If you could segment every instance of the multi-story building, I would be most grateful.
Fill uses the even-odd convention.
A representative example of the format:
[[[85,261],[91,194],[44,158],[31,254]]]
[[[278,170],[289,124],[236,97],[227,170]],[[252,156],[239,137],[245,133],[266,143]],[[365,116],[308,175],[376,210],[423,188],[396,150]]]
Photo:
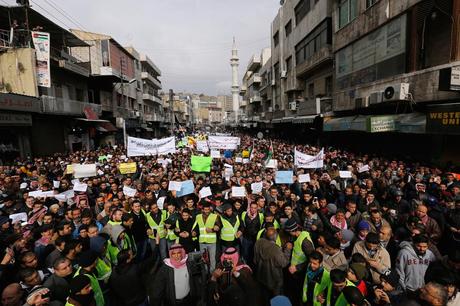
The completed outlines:
[[[333,79],[332,42],[332,0],[321,1],[309,0],[285,0],[271,25],[272,37],[272,56],[271,60],[272,68],[272,95],[273,123],[312,123],[315,116],[328,109],[327,103],[330,111]]]
[[[413,155],[424,155],[431,159],[458,160],[458,145],[460,130],[460,105],[453,102],[460,101],[460,24],[455,21],[460,19],[460,2],[453,0],[425,1],[409,0],[405,1],[373,0],[343,0],[333,2],[334,35],[333,46],[335,61],[335,90],[333,96],[333,108],[336,118],[326,118],[324,124],[324,132],[337,132],[360,133],[361,142],[373,145],[372,149],[379,151],[387,149],[389,143],[398,147],[398,151]],[[329,133],[333,138],[335,133]]]
[[[159,79],[161,75],[161,71],[147,55],[141,54],[140,60],[142,69],[141,76],[143,108],[143,112],[144,114],[143,119],[148,129],[151,129],[154,137],[159,137],[162,133],[160,125],[164,120],[164,115],[163,104],[159,92],[163,88]]]
[[[89,61],[72,54],[72,48],[79,48],[89,50],[90,46],[73,34],[32,9],[28,8],[28,14],[24,15],[24,7],[18,6],[10,7],[0,6],[0,148],[0,160],[19,156],[44,155],[60,152],[93,148],[98,139],[115,128],[107,122],[100,120],[102,113],[102,107],[94,101],[89,93],[89,80],[90,72]]]
[[[244,75],[240,93],[243,97],[243,102],[240,107],[245,112],[241,119],[247,125],[253,123],[257,124],[261,120],[260,116],[264,109],[260,92],[262,81],[262,77],[260,73],[262,67],[269,62],[271,54],[270,48],[264,48],[260,54],[253,55],[250,59]]]

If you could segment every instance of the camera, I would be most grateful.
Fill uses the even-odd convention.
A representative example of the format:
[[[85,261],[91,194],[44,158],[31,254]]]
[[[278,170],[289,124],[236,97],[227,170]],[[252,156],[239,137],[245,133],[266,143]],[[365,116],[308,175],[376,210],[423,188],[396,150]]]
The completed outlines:
[[[223,271],[226,272],[231,272],[233,268],[233,263],[231,261],[227,260],[225,260],[226,261],[223,261],[222,265],[223,267]]]

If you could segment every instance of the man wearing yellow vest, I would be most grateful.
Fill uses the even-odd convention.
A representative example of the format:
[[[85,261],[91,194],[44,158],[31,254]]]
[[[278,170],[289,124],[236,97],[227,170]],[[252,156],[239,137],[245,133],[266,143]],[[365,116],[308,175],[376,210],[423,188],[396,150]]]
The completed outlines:
[[[302,295],[302,301],[304,304],[304,306],[320,306],[322,305],[317,298],[327,287],[330,281],[329,276],[329,271],[325,270],[322,265],[323,257],[321,253],[317,251],[313,251],[309,257],[309,262],[305,276],[303,284]]]
[[[105,306],[105,301],[103,293],[96,275],[96,271],[95,270],[98,258],[98,256],[96,252],[90,250],[84,252],[80,255],[79,262],[80,267],[79,267],[73,277],[80,275],[86,275],[90,279],[91,287],[94,293],[94,298],[96,302],[96,306]]]
[[[319,305],[323,305],[326,301],[326,305],[331,306],[347,306],[349,305],[342,291],[345,287],[350,286],[354,286],[354,284],[346,279],[346,272],[342,270],[338,269],[332,269],[330,273],[329,281],[327,283],[327,287],[326,291],[317,296],[317,300],[322,304]]]
[[[203,202],[202,212],[196,216],[194,227],[199,230],[199,247],[201,252],[207,249],[209,255],[210,265],[210,271],[214,271],[216,264],[216,253],[217,233],[220,229],[219,222],[219,218],[217,214],[211,212],[211,206],[209,202]]]
[[[157,251],[157,245],[159,248],[159,252],[161,259],[165,259],[167,256],[167,244],[166,239],[167,232],[165,228],[165,224],[164,223],[167,218],[166,210],[161,210],[155,202],[150,205],[150,212],[146,213],[146,219],[148,224],[150,228],[148,231],[148,235],[150,239],[149,241],[153,252]],[[155,241],[159,240],[159,244]]]
[[[239,246],[238,241],[242,234],[242,228],[239,217],[233,212],[233,208],[231,204],[225,203],[222,207],[223,215],[222,213],[221,219],[222,227],[220,232],[221,246],[222,251],[224,251],[230,247],[234,247],[239,250]]]
[[[300,304],[300,296],[299,292],[301,291],[302,283],[304,276],[303,272],[306,268],[308,264],[308,257],[314,250],[314,246],[310,235],[307,231],[303,231],[299,224],[295,220],[295,218],[290,218],[285,223],[284,228],[292,240],[287,244],[292,244],[292,252],[290,264],[288,269],[289,273],[289,277],[286,278],[287,296],[290,298],[294,305]]]

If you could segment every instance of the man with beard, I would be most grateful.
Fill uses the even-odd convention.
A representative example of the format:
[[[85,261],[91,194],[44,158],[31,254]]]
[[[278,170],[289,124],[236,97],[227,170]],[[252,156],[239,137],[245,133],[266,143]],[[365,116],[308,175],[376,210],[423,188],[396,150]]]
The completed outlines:
[[[194,221],[191,217],[190,210],[187,208],[183,208],[179,218],[176,222],[175,234],[179,237],[179,243],[183,246],[187,253],[193,252],[197,246],[197,231],[194,225]]]
[[[447,289],[443,286],[434,282],[430,282],[422,287],[414,293],[408,295],[407,298],[402,300],[397,306],[443,306],[447,305],[448,299],[448,294]]]
[[[53,299],[53,301],[56,300],[65,304],[68,293],[70,288],[69,284],[72,279],[72,275],[73,271],[72,264],[68,259],[64,257],[60,257],[55,261],[53,267],[55,272],[44,282],[43,286],[50,289]]]
[[[424,275],[430,263],[436,259],[434,254],[428,249],[429,239],[423,235],[414,235],[412,242],[403,241],[400,245],[401,249],[396,260],[396,270],[400,277],[400,285],[405,290],[414,291],[424,286]]]
[[[94,293],[92,288],[93,284],[90,278],[86,275],[82,274],[77,276],[71,281],[70,286],[70,294],[67,300],[66,306],[93,306],[98,305],[95,300]]]

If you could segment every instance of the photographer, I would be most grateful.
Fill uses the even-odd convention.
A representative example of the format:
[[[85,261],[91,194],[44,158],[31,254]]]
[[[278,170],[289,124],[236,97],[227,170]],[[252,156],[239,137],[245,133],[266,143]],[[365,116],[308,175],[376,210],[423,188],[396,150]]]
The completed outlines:
[[[259,305],[256,284],[252,276],[252,271],[250,267],[240,262],[240,258],[237,249],[230,246],[222,255],[220,261],[216,269],[212,274],[209,284],[208,305],[229,306]]]

